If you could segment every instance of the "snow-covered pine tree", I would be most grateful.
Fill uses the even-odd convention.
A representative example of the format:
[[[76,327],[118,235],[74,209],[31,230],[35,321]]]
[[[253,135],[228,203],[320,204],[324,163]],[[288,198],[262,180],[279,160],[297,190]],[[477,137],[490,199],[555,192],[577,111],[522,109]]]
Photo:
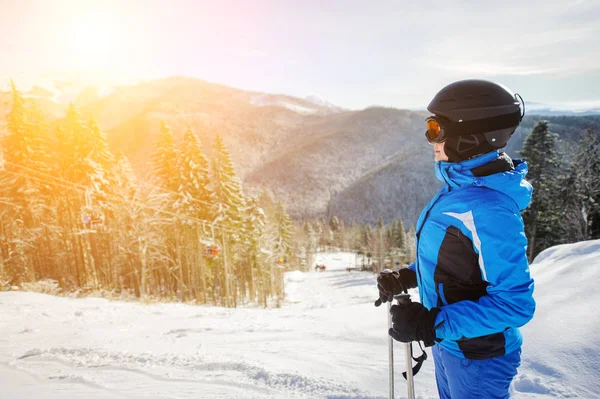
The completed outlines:
[[[10,207],[10,212],[2,213],[0,222],[2,226],[0,234],[3,238],[0,249],[2,269],[0,273],[9,275],[13,284],[36,281],[42,263],[36,249],[36,243],[40,238],[40,229],[33,229],[39,225],[41,215],[44,213],[45,203],[42,193],[47,192],[44,180],[36,172],[47,172],[48,167],[44,163],[44,144],[30,120],[23,96],[11,79],[11,108],[7,115],[7,133],[2,139],[1,144],[3,159],[3,167],[0,171],[0,199],[5,207]]]
[[[340,246],[339,237],[340,233],[339,230],[340,226],[340,222],[337,216],[332,216],[329,221],[329,229],[331,233],[331,241],[330,245],[333,246],[339,247]]]
[[[400,262],[406,262],[407,248],[407,241],[406,234],[403,222],[401,217],[399,217],[396,222],[396,227],[394,233],[394,246],[398,249],[400,257]]]
[[[11,94],[12,102],[10,110],[7,115],[7,133],[2,139],[4,167],[0,176],[0,194],[6,203],[12,204],[13,208],[12,218],[21,222],[26,229],[34,225],[34,215],[39,212],[40,191],[43,186],[43,180],[34,171],[47,172],[47,166],[42,163],[43,157],[43,145],[40,138],[31,123],[23,96],[17,88],[11,79]]]
[[[133,200],[137,189],[137,180],[130,162],[128,158],[122,153],[120,152],[115,155],[115,162],[114,173],[115,185],[113,189],[115,195],[124,201],[129,201]]]
[[[88,135],[87,142],[89,149],[88,161],[98,165],[96,168],[98,175],[93,176],[93,186],[98,187],[106,193],[110,193],[115,183],[116,185],[114,166],[115,168],[115,157],[110,150],[108,144],[106,136],[99,126],[95,119],[91,118],[87,123]]]
[[[206,259],[201,256],[205,251],[205,237],[212,237],[211,222],[213,215],[213,210],[210,204],[212,193],[209,187],[210,181],[208,162],[204,155],[200,140],[188,125],[178,153],[177,166],[179,179],[178,196],[176,204],[176,208],[182,216],[182,226],[180,227],[182,235],[180,242],[184,249],[184,253],[180,260],[187,273],[183,276],[197,301],[206,302],[207,295],[206,290]]]
[[[275,241],[274,253],[279,259],[279,267],[273,277],[276,279],[275,290],[278,297],[278,304],[284,295],[283,278],[284,265],[282,265],[282,258],[284,264],[290,260],[292,255],[292,239],[294,226],[291,219],[287,213],[281,200],[277,200],[274,217],[275,231]]]
[[[105,275],[99,272],[107,261],[109,245],[106,241],[110,238],[105,234],[102,244],[99,246],[95,235],[79,234],[83,228],[86,232],[92,230],[90,220],[104,220],[107,209],[106,204],[107,192],[111,183],[108,177],[114,164],[114,157],[109,151],[105,136],[101,132],[97,124],[92,120],[89,125],[83,123],[79,114],[74,105],[70,104],[64,119],[60,121],[61,128],[57,134],[60,140],[59,149],[58,175],[65,181],[73,183],[68,193],[60,198],[59,208],[64,210],[65,214],[62,218],[62,223],[74,237],[66,244],[71,247],[76,255],[74,261],[75,273],[79,287],[97,288],[103,283],[102,279]],[[85,187],[87,192],[84,194],[81,187]]]
[[[213,192],[212,200],[214,220],[217,227],[216,231],[221,241],[222,247],[223,277],[223,285],[225,286],[224,299],[227,306],[232,303],[236,305],[236,291],[232,282],[236,275],[235,267],[243,261],[242,252],[238,247],[245,235],[243,222],[245,209],[244,197],[242,192],[241,183],[235,172],[229,152],[225,146],[221,137],[217,135],[215,139],[215,150],[213,161],[211,185]]]
[[[32,142],[30,149],[31,159],[31,168],[39,173],[32,173],[37,176],[38,192],[36,204],[32,207],[35,218],[41,219],[53,213],[54,209],[49,209],[50,202],[56,191],[43,175],[54,175],[55,153],[54,155],[55,139],[52,137],[50,128],[42,112],[35,102],[31,102],[27,110],[28,125],[31,130]]]
[[[564,242],[568,243],[600,238],[600,140],[597,134],[592,130],[588,129],[585,136],[579,143],[578,149],[575,153],[574,160],[567,174],[560,183],[561,191],[560,196],[563,200],[563,218],[565,231]]]
[[[529,242],[528,255],[530,263],[538,253],[547,248],[560,242],[562,228],[560,222],[560,205],[557,199],[559,172],[556,145],[557,135],[550,132],[547,121],[540,121],[534,127],[531,133],[526,140],[521,154],[528,164],[529,170],[527,179],[533,186],[533,196],[530,206],[522,212],[525,225],[525,229]]]
[[[314,255],[316,252],[318,244],[318,235],[314,227],[314,224],[310,221],[305,221],[302,227],[305,233],[306,240],[305,244],[306,262],[307,267],[310,267],[313,263],[314,259]]]
[[[416,249],[415,234],[416,236],[415,227],[411,226],[406,236],[407,244],[407,258],[406,260],[409,264],[415,261],[416,257]]]
[[[112,256],[110,272],[112,280],[111,289],[123,293],[136,286],[133,259],[138,259],[137,247],[131,244],[137,240],[136,232],[139,223],[144,223],[140,206],[135,203],[139,201],[137,181],[130,163],[126,156],[120,152],[115,155],[116,162],[113,170],[115,182],[111,190],[115,198],[114,201],[109,202],[114,219],[114,224],[111,233]]]
[[[177,155],[174,136],[169,128],[164,121],[161,121],[160,129],[154,151],[151,156],[152,164],[152,174],[158,185],[168,192],[176,193],[179,186],[179,176],[177,172]]]
[[[287,213],[281,200],[278,200],[276,205],[275,222],[277,227],[276,232],[276,243],[275,250],[279,257],[291,257],[293,226],[293,222]]]
[[[247,207],[244,220],[244,230],[246,233],[244,236],[243,246],[245,262],[241,266],[241,292],[243,297],[246,291],[249,298],[253,300],[258,299],[266,308],[267,304],[267,295],[271,295],[266,289],[268,286],[266,278],[265,260],[262,251],[262,243],[266,221],[266,217],[263,209],[259,207],[257,198],[251,196],[246,199]]]
[[[377,261],[378,263],[376,272],[380,272],[383,270],[384,266],[385,248],[384,244],[385,238],[385,227],[382,216],[379,216],[378,219],[376,231],[376,237],[377,246],[375,250],[377,254]]]
[[[238,241],[243,233],[242,228],[243,214],[245,210],[244,198],[242,192],[241,183],[235,172],[229,152],[225,146],[221,137],[218,134],[215,139],[215,154],[213,160],[213,173],[212,184],[213,192],[212,203],[214,204],[215,220],[227,229],[229,234],[234,241]]]
[[[198,219],[205,220],[209,220],[213,217],[210,202],[212,195],[210,188],[210,174],[208,161],[204,154],[200,140],[196,134],[188,127],[185,132],[179,153],[177,165],[179,174],[179,185],[178,189],[179,195],[177,208],[185,215]]]
[[[170,210],[177,210],[179,195],[180,178],[178,168],[178,156],[174,137],[170,129],[165,122],[161,120],[160,128],[154,151],[151,156],[153,180],[166,196]],[[165,230],[166,249],[166,253],[163,259],[164,267],[170,270],[175,270],[175,274],[177,282],[177,295],[180,300],[186,300],[189,288],[184,279],[186,273],[183,269],[184,265],[182,259],[183,243],[181,242],[182,236],[181,228],[182,218],[170,216],[171,226]]]

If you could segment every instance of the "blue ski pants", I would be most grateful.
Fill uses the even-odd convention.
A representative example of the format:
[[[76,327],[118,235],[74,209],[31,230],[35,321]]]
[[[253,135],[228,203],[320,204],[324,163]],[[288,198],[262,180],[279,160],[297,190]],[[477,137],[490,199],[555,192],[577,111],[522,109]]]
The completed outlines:
[[[432,349],[435,367],[436,382],[440,399],[469,399],[473,398],[509,399],[509,388],[512,380],[517,374],[517,369],[520,365],[521,349],[503,356],[484,360],[471,360],[457,357],[438,345],[434,345]]]

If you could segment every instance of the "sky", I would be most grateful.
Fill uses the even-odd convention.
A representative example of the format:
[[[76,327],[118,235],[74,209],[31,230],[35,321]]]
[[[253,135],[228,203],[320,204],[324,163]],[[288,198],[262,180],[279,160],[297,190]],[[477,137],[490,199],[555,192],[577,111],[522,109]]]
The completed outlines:
[[[526,101],[573,109],[600,107],[600,1],[572,0],[436,1],[420,2],[395,0],[363,1],[341,0],[317,1],[147,0],[0,0],[0,81],[14,78],[17,85],[40,76],[86,76],[105,83],[184,75],[247,90],[301,96],[316,95],[335,104],[352,109],[378,105],[412,109],[425,107],[438,90],[447,84],[460,79],[477,78],[494,80],[521,94]]]

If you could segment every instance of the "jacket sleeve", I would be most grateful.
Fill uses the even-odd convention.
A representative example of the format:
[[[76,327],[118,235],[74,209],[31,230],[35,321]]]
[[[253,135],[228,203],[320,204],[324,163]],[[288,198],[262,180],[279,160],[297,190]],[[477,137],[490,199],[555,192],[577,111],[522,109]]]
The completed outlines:
[[[472,338],[501,332],[510,327],[518,327],[527,323],[533,316],[535,309],[535,302],[533,298],[534,283],[530,275],[526,253],[527,243],[522,219],[520,214],[500,206],[485,209],[478,209],[462,214],[452,214],[451,216],[458,217],[470,232],[475,252],[478,256],[483,279],[488,282],[487,293],[476,301],[466,300],[443,306],[436,319],[435,325],[440,327],[435,331],[437,338],[455,340],[463,338]]]

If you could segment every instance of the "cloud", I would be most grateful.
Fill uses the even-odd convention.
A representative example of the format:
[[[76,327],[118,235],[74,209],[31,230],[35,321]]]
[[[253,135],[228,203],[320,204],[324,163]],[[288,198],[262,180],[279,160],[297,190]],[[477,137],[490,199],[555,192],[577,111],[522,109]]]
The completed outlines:
[[[443,10],[444,16],[435,26],[435,31],[441,34],[430,34],[425,43],[423,53],[417,58],[417,62],[426,68],[458,74],[474,74],[483,76],[504,75],[521,76],[544,75],[574,75],[600,68],[600,51],[598,39],[600,35],[600,26],[597,21],[600,13],[600,7],[587,2],[567,5],[557,2],[549,1],[526,7],[508,2],[498,9],[484,2],[469,10],[456,8]]]

